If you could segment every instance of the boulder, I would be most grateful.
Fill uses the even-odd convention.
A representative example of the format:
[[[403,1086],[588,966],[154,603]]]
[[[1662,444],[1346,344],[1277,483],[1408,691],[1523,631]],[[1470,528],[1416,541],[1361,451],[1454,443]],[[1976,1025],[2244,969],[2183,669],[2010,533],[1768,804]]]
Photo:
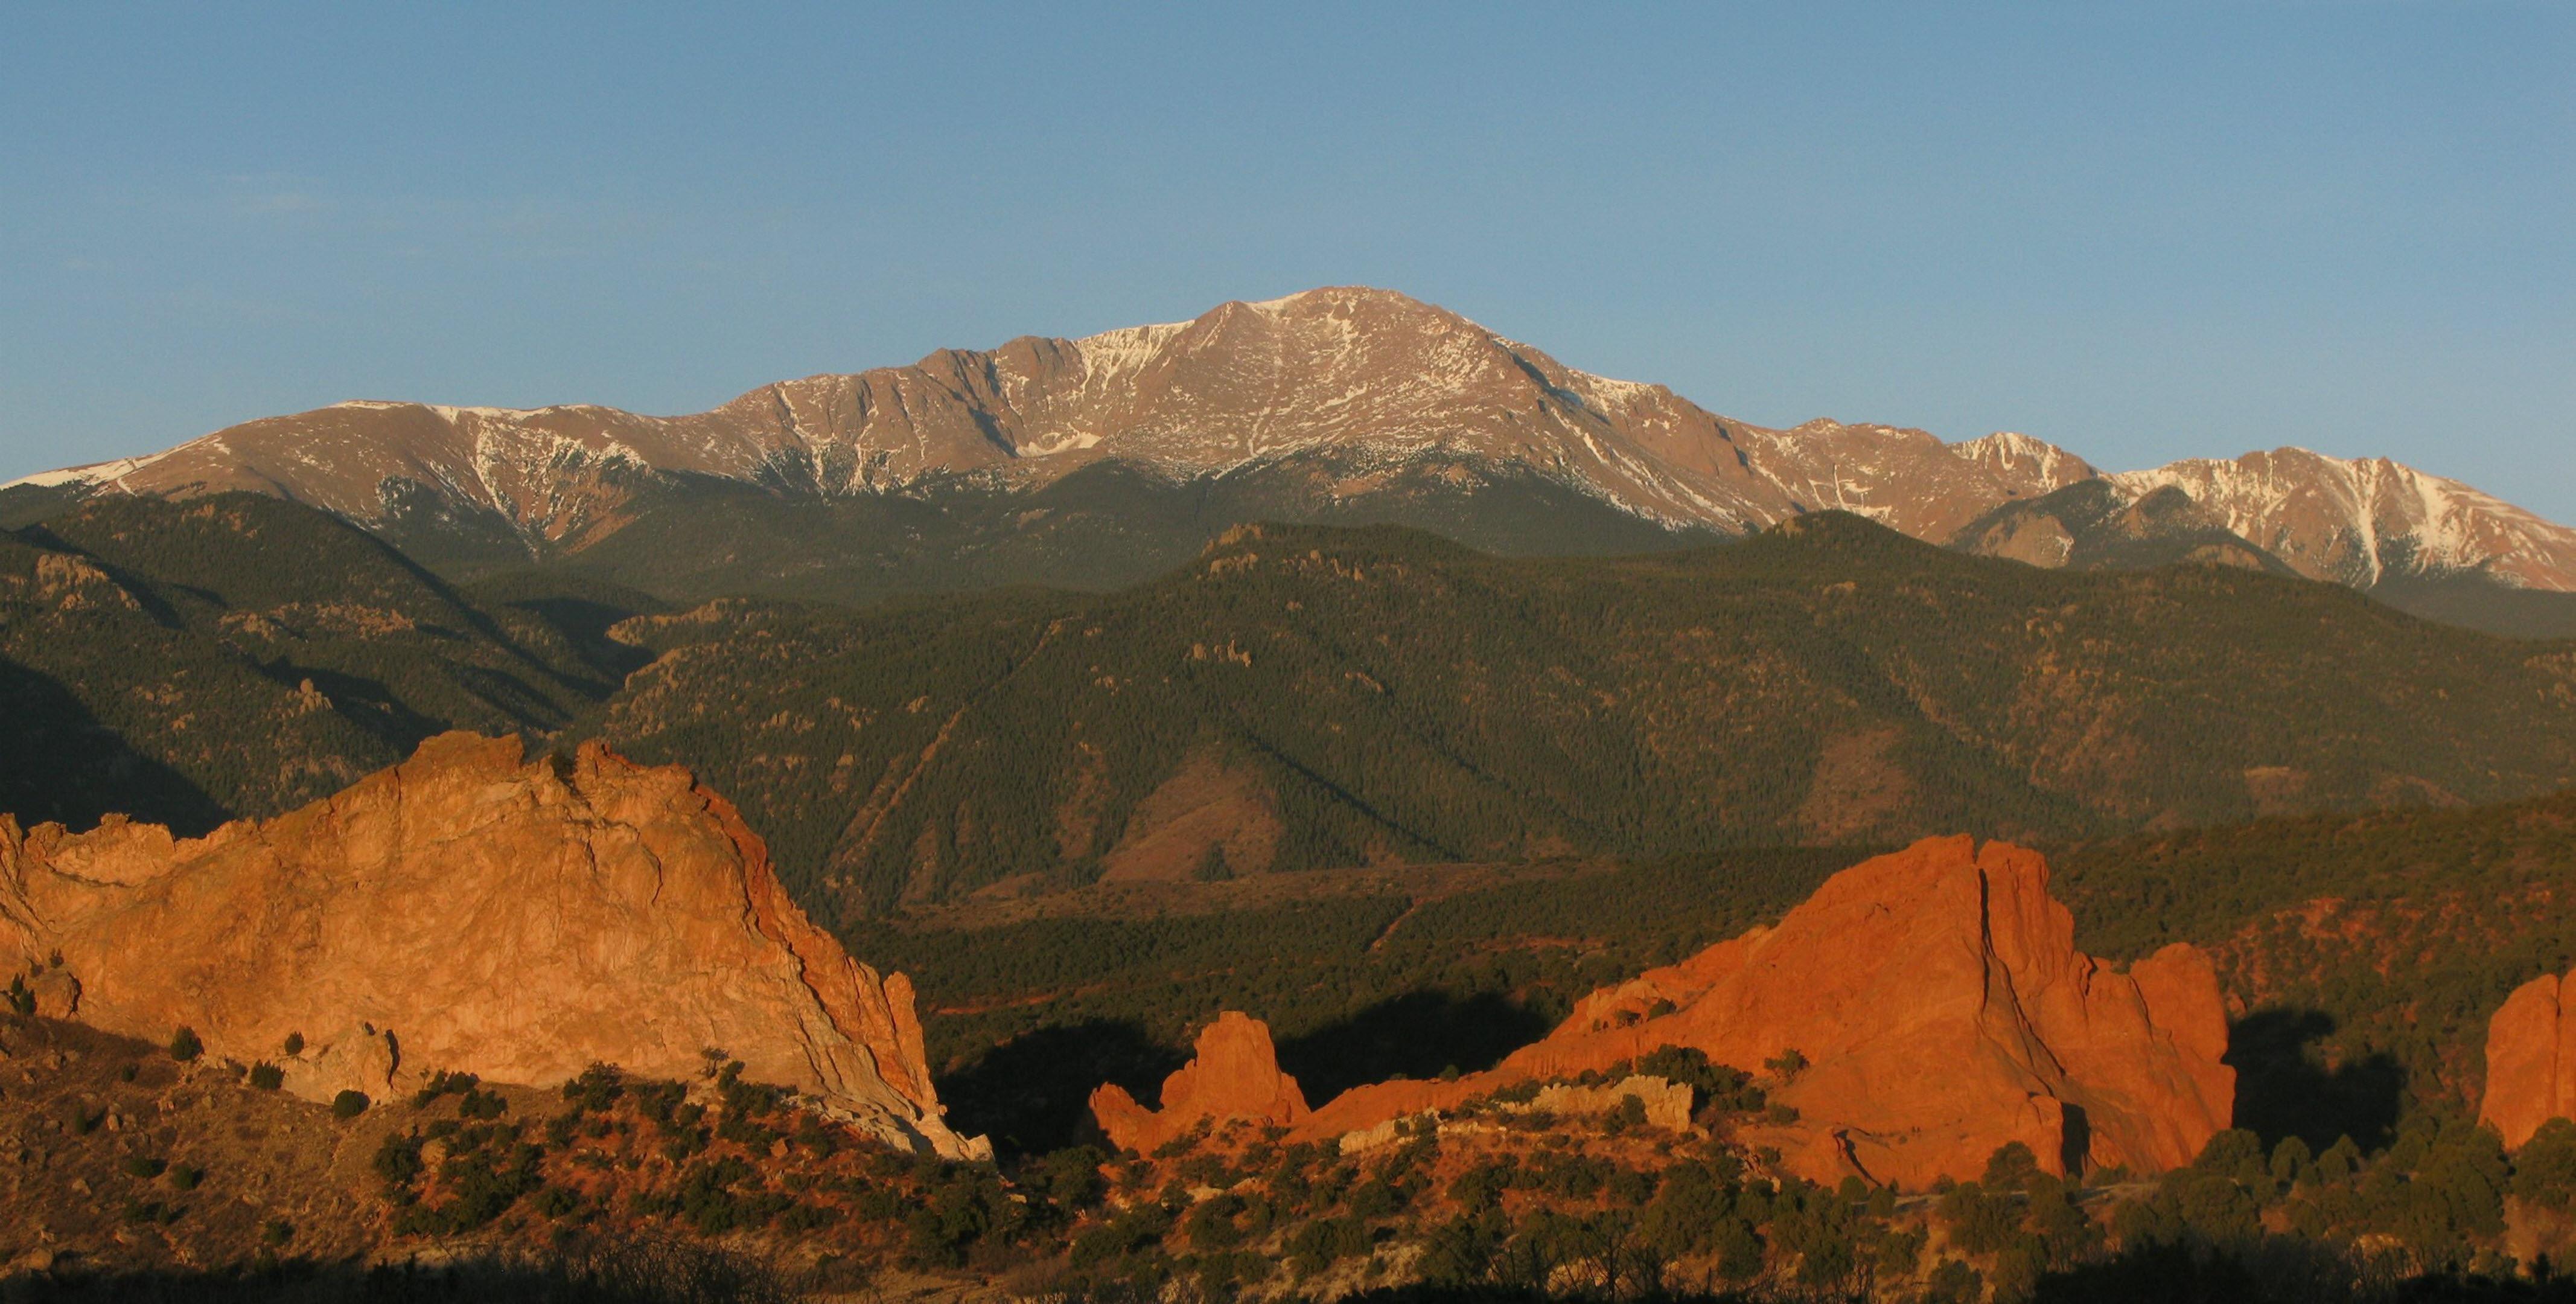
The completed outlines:
[[[1239,1120],[1293,1127],[1306,1118],[1309,1112],[1296,1079],[1280,1071],[1267,1024],[1238,1012],[1226,1011],[1198,1034],[1192,1060],[1164,1080],[1157,1110],[1147,1110],[1116,1084],[1103,1084],[1089,1098],[1093,1114],[1112,1143],[1119,1148],[1146,1154],[1204,1122],[1219,1124]]]
[[[2486,1050],[2486,1080],[2479,1118],[2499,1132],[2508,1148],[2518,1148],[2550,1118],[2576,1118],[2576,1021],[2571,1021],[2564,1005],[2565,978],[2547,974],[2514,990],[2490,1020]]]
[[[2177,943],[2121,971],[2074,949],[2071,914],[2047,893],[2048,868],[2039,854],[1999,842],[1935,838],[1839,872],[1773,928],[1757,928],[1679,963],[1585,997],[1561,1027],[1487,1071],[1449,1082],[1400,1081],[1356,1088],[1321,1107],[1296,1128],[1300,1138],[1340,1137],[1410,1112],[1446,1108],[1506,1086],[1608,1069],[1666,1046],[1699,1048],[1713,1060],[1764,1077],[1771,1099],[1798,1111],[1794,1124],[1746,1126],[1744,1140],[1780,1148],[1790,1169],[1827,1183],[1852,1174],[1909,1188],[1979,1173],[1997,1146],[2021,1140],[2052,1173],[2113,1164],[2148,1173],[2187,1163],[2231,1118],[2235,1074],[2223,1063],[2228,1025],[2212,965],[2198,949]]]
[[[979,1150],[946,1127],[928,1072],[909,982],[858,963],[787,898],[761,842],[729,803],[677,767],[643,767],[589,743],[573,757],[525,762],[519,741],[453,733],[425,741],[410,760],[275,820],[230,822],[198,840],[113,817],[86,834],[0,817],[0,963],[76,979],[81,1021],[158,1044],[189,1025],[214,1057],[280,1063],[291,1091],[321,1101],[346,1088],[383,1100],[443,1068],[534,1086],[559,1083],[598,1061],[653,1078],[694,1078],[712,1048],[744,1061],[746,1077],[796,1088],[891,1143],[959,1158]],[[290,1033],[305,1039],[298,1055],[283,1052]]]
[[[1693,1125],[1693,1088],[1650,1075],[1630,1075],[1615,1083],[1591,1086],[1553,1084],[1541,1089],[1523,1109],[1562,1116],[1609,1114],[1633,1097],[1642,1106],[1647,1126],[1680,1133]]]

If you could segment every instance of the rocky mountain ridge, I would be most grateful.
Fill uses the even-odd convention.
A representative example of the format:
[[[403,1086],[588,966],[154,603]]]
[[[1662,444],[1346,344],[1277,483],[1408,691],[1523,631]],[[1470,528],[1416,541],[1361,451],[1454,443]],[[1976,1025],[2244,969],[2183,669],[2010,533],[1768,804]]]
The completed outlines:
[[[1663,387],[1586,374],[1446,310],[1389,291],[1335,286],[1259,303],[1229,302],[1189,322],[1126,328],[1078,339],[1024,337],[987,351],[941,350],[910,366],[774,382],[701,414],[658,418],[587,404],[525,410],[362,401],[244,423],[158,453],[25,478],[21,490],[186,495],[240,489],[294,498],[409,541],[426,531],[538,557],[579,556],[651,516],[674,485],[743,486],[795,502],[903,497],[955,486],[1024,497],[1106,463],[1139,469],[1165,484],[1211,486],[1285,475],[1296,483],[1291,509],[1315,515],[1381,502],[1394,519],[1439,528],[1417,497],[1526,476],[1665,531],[1742,534],[1812,510],[1848,510],[1943,544],[1996,507],[2098,479],[2128,502],[2174,485],[2302,575],[2366,587],[2393,573],[2474,573],[2527,589],[2576,590],[2576,532],[2465,486],[2381,459],[2348,461],[2292,448],[2112,475],[2049,443],[2010,432],[1952,444],[1920,430],[1816,420],[1783,431],[1719,416]]]

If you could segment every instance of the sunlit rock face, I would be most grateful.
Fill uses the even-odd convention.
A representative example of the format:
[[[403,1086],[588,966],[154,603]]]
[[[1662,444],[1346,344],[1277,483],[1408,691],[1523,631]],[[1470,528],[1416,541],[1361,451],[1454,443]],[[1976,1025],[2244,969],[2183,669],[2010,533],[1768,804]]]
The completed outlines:
[[[72,990],[59,1012],[114,1032],[160,1041],[187,1025],[216,1057],[281,1064],[289,1090],[324,1100],[344,1088],[381,1096],[443,1069],[538,1086],[564,1081],[597,1061],[656,1078],[694,1078],[715,1049],[744,1062],[746,1076],[799,1089],[902,1147],[960,1157],[977,1148],[946,1127],[927,1070],[909,982],[858,963],[786,898],[761,843],[727,802],[679,768],[639,766],[593,744],[571,759],[524,762],[519,741],[453,733],[427,740],[410,760],[273,821],[228,823],[201,840],[114,818],[81,835],[48,823],[26,832],[0,814],[0,961]]]
[[[1192,1059],[1163,1082],[1158,1109],[1147,1110],[1116,1084],[1104,1084],[1090,1097],[1091,1110],[1110,1141],[1121,1149],[1147,1153],[1205,1123],[1216,1125],[1238,1120],[1292,1127],[1306,1118],[1308,1110],[1296,1079],[1280,1071],[1267,1024],[1238,1012],[1224,1012],[1197,1036]]]
[[[2519,1147],[2551,1118],[2576,1118],[2576,1023],[2565,1006],[2566,980],[2558,975],[2544,975],[2517,988],[2491,1018],[2486,1049],[2486,1084],[2479,1117],[2500,1132],[2507,1147]]]
[[[1950,836],[1842,870],[1773,928],[1758,928],[1675,965],[1588,995],[1561,1027],[1491,1070],[1449,1082],[1399,1081],[1356,1088],[1319,1108],[1295,1130],[1302,1136],[1344,1135],[1411,1112],[1448,1107],[1507,1085],[1604,1070],[1662,1047],[1688,1047],[1765,1079],[1771,1099],[1798,1111],[1796,1123],[1747,1127],[1743,1140],[1779,1148],[1791,1169],[1822,1182],[1853,1174],[1910,1188],[1979,1173],[1998,1146],[2021,1141],[2052,1171],[2117,1165],[2145,1173],[2185,1164],[2231,1119],[2235,1072],[2222,1063],[2228,1030],[2213,967],[2199,950],[2178,943],[2121,971],[2074,948],[2071,914],[2048,894],[2048,868],[2037,852]]]

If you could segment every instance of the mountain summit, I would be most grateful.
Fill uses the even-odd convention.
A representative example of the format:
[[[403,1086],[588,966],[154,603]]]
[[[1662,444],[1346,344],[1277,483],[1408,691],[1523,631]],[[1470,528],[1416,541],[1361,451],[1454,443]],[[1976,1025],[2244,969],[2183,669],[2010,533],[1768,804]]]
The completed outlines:
[[[540,556],[579,553],[614,539],[686,486],[757,490],[778,500],[825,503],[945,494],[1024,500],[1096,467],[1119,466],[1157,485],[1233,493],[1246,509],[1320,518],[1355,515],[1440,527],[1464,499],[1504,481],[1662,532],[1741,534],[1816,509],[1850,510],[1926,540],[1948,543],[1997,509],[2098,480],[2125,502],[2176,486],[2227,530],[2309,577],[2367,586],[2393,573],[2476,573],[2519,588],[2576,589],[2576,533],[2462,485],[2382,460],[2350,462],[2293,449],[2105,477],[2079,456],[2011,432],[1950,444],[1920,430],[1819,420],[1778,431],[1716,415],[1661,386],[1591,376],[1441,308],[1387,290],[1332,286],[1259,303],[1228,302],[1188,322],[1123,328],[1079,339],[1021,337],[989,351],[941,350],[910,366],[774,382],[704,414],[657,418],[586,404],[525,410],[362,401],[241,424],[156,454],[31,477],[18,484],[73,494],[109,490],[175,496],[244,489],[296,499],[410,540],[424,529],[482,536]],[[2026,531],[2013,555],[2048,563]]]

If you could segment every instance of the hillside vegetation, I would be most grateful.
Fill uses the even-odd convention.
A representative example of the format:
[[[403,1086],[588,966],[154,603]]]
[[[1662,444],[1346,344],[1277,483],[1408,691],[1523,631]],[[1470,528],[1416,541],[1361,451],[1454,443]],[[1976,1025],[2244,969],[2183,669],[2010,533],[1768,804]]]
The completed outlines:
[[[2329,1140],[2340,1131],[2370,1143],[2411,1112],[2473,1115],[2483,1081],[2486,1023],[2515,986],[2576,964],[2576,915],[2569,912],[2570,868],[2576,868],[2576,791],[2480,809],[2416,809],[2275,819],[2243,825],[2118,838],[2065,848],[2057,854],[2061,893],[2077,913],[2079,937],[2099,953],[2135,957],[2176,939],[2210,948],[2232,997],[2246,1013],[2237,1023],[2235,1059],[2246,1075],[2239,1124]]]
[[[200,833],[226,817],[275,814],[405,758],[420,739],[449,728],[543,734],[608,694],[635,656],[598,636],[607,620],[652,607],[651,599],[552,578],[499,577],[473,596],[446,585],[373,537],[320,513],[256,495],[226,494],[182,503],[105,497],[45,524],[0,534],[0,715],[10,726],[0,757],[0,812],[85,826],[114,811]]]
[[[1889,843],[1939,831],[2056,840],[2242,820],[2269,813],[2513,799],[2576,778],[2576,650],[2425,624],[2341,588],[2215,567],[2072,574],[1953,554],[1849,517],[1828,514],[1728,547],[1619,559],[1496,559],[1408,531],[1247,526],[1162,580],[1099,598],[1016,590],[869,611],[727,602],[619,628],[659,655],[583,731],[645,759],[686,762],[740,801],[810,905],[846,920],[988,891],[1039,891],[1096,882],[1205,879],[1388,861],[1519,860],[1580,853],[1649,860],[1726,846]]]
[[[547,555],[556,568],[689,601],[724,596],[763,596],[858,605],[904,594],[966,592],[1016,584],[1101,592],[1147,581],[1185,563],[1233,524],[1257,519],[1348,527],[1398,522],[1500,554],[1610,555],[1706,544],[1733,537],[1708,528],[1667,529],[1540,476],[1470,459],[1430,460],[1394,473],[1365,459],[1327,450],[1284,455],[1219,474],[1184,474],[1118,461],[1101,462],[1034,489],[1009,489],[972,475],[939,477],[892,493],[835,496],[700,477],[661,477],[637,488],[632,524],[575,552]],[[383,527],[388,537],[444,570],[466,573],[508,562],[505,549],[459,552],[454,521],[444,516],[420,525],[400,520]],[[1347,498],[1339,489],[1365,475],[1372,491]]]

